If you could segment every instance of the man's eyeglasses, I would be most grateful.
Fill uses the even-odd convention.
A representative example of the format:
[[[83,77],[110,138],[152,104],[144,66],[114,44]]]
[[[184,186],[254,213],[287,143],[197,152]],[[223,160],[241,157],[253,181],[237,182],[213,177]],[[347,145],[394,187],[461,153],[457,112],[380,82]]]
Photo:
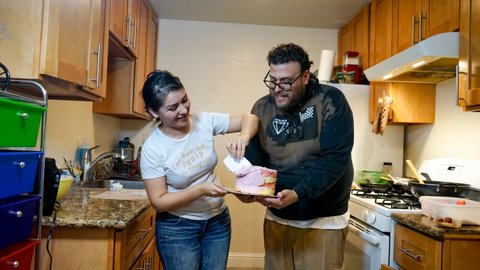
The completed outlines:
[[[269,76],[270,71],[268,71],[263,80],[264,84],[271,90],[273,90],[278,86],[281,90],[286,91],[292,90],[291,89],[292,85],[303,75],[303,72],[302,72],[294,79],[290,82],[282,82],[276,83],[276,82],[271,80],[267,80],[268,74]]]

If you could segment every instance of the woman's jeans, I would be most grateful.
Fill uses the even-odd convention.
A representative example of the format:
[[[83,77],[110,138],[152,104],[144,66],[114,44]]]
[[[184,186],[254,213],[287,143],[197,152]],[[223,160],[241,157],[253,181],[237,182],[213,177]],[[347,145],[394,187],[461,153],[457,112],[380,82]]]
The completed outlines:
[[[231,236],[231,222],[228,207],[222,213],[208,220],[192,220],[179,217],[165,212],[157,214],[156,223],[156,245],[165,270],[221,270],[226,269]]]

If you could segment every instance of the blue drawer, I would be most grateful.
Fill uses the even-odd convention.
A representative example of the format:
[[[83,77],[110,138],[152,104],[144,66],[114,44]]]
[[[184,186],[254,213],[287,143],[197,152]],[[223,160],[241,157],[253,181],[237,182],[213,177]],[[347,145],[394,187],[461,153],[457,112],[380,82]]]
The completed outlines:
[[[38,165],[43,153],[39,151],[29,152],[9,152],[0,152],[0,199],[33,191]]]
[[[37,195],[33,196],[25,195],[20,195],[1,200],[0,201],[0,250],[16,242],[22,241],[30,237],[32,231],[32,227],[34,219],[35,210],[38,209],[38,205],[40,201],[41,196]]]

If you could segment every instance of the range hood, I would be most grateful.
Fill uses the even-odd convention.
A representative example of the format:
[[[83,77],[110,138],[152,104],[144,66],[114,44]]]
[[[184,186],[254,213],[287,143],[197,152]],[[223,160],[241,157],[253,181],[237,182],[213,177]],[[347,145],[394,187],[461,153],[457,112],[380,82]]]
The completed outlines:
[[[458,64],[459,52],[459,32],[446,32],[428,38],[401,52],[365,70],[364,73],[369,81],[380,82],[395,82],[435,84],[442,81],[456,77],[456,65]]]

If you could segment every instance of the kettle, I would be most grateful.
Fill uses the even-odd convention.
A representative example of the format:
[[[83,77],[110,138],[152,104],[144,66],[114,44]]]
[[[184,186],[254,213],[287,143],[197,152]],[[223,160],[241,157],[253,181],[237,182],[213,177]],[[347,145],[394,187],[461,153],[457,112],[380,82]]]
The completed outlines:
[[[130,138],[129,137],[125,137],[124,139],[119,141],[118,148],[114,149],[123,157],[121,158],[125,161],[133,161],[134,159],[134,154],[135,148],[134,144],[130,142]]]

